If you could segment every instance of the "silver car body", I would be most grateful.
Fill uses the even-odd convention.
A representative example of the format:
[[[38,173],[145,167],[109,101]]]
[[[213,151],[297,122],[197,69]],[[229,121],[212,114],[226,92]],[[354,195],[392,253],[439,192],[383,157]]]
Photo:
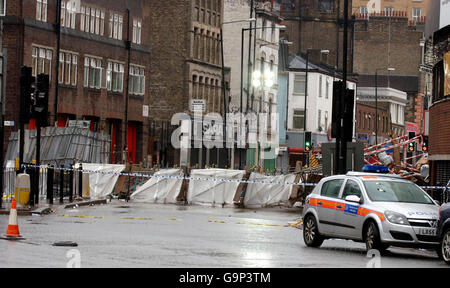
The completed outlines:
[[[425,191],[421,190],[434,204],[423,204],[392,202],[375,202],[370,199],[363,181],[376,180],[405,182],[412,183],[399,177],[381,174],[350,172],[346,175],[334,176],[323,178],[306,199],[302,215],[303,219],[309,214],[313,214],[317,221],[319,233],[326,238],[337,238],[350,239],[358,241],[364,241],[363,233],[365,224],[370,220],[374,221],[379,229],[381,242],[394,246],[419,247],[426,247],[439,245],[436,235],[436,229],[439,210],[439,206],[429,197]],[[352,186],[360,188],[362,204],[344,200],[344,186],[347,190]],[[386,211],[392,211],[404,215],[408,220],[408,225],[394,224],[387,220]],[[322,194],[322,189],[327,182],[336,184],[336,188],[341,180],[338,197],[330,197]]]

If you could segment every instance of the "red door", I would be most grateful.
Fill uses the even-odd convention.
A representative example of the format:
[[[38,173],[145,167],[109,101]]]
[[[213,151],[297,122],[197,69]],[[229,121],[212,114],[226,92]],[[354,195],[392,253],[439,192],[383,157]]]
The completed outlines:
[[[127,138],[128,158],[128,162],[132,162],[134,165],[136,162],[136,137],[137,127],[135,123],[129,123],[128,125]]]

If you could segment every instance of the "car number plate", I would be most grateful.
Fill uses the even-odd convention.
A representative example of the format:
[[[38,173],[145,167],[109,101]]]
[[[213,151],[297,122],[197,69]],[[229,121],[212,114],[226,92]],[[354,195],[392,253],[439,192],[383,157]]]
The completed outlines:
[[[418,233],[416,234],[430,236],[434,236],[438,235],[436,233],[436,229],[430,229],[424,228],[420,228],[419,230],[418,228]]]

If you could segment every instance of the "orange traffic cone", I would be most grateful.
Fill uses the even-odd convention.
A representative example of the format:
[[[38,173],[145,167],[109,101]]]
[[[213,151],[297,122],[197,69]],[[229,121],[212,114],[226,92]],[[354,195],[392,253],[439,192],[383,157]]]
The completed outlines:
[[[19,231],[16,206],[16,200],[17,199],[13,198],[9,219],[9,223],[6,234],[5,236],[9,238],[7,239],[21,238]]]

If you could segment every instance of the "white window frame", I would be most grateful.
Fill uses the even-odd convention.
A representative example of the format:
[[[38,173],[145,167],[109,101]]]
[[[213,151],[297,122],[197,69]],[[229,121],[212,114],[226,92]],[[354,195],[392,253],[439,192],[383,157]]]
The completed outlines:
[[[36,19],[43,22],[47,22],[47,14],[48,0],[36,0]]]
[[[292,120],[293,120],[292,124],[292,128],[295,130],[303,130],[304,128],[305,114],[305,110],[303,109],[294,109],[293,112]],[[303,126],[301,127],[295,127],[295,119],[297,118],[303,118]],[[296,115],[296,112],[300,112],[304,114],[301,115]]]
[[[97,89],[101,89],[102,79],[102,58],[98,57],[85,55],[84,66],[84,87],[87,87]]]
[[[53,51],[51,48],[34,45],[32,45],[32,75],[36,77],[37,75],[41,74],[45,74],[49,75],[49,79],[51,80],[52,65]],[[37,72],[38,68],[42,68],[39,71],[38,70]]]
[[[132,42],[136,44],[141,44],[142,32],[142,21],[137,19],[134,19],[133,22],[133,37]]]
[[[129,92],[130,94],[139,95],[144,95],[145,93],[145,67],[135,65],[131,64],[130,66],[130,70],[129,77],[130,77],[129,84],[130,82],[129,88]]]
[[[119,14],[115,13],[111,13],[110,16],[110,26],[109,24],[110,30],[110,38],[116,39],[118,40],[122,40],[123,35],[123,16]]]
[[[293,93],[297,95],[305,95],[306,79],[306,75],[296,74],[298,75],[294,75],[294,80]],[[304,83],[303,86],[305,88],[301,89],[303,91],[296,91],[296,82],[302,82]]]
[[[107,79],[106,86],[108,91],[117,92],[123,92],[124,82],[124,64],[120,62],[110,60],[108,61],[107,70]]]
[[[412,16],[413,20],[417,21],[422,16],[422,12],[421,8],[417,7],[414,7],[412,10]],[[414,12],[419,11],[419,15],[414,14],[416,13]]]
[[[0,16],[5,16],[6,14],[6,1],[8,0],[0,0]]]
[[[60,78],[57,83],[65,85],[75,86],[77,85],[78,67],[78,54],[73,52],[67,51],[63,51],[63,49],[60,53],[60,64],[59,68]],[[68,72],[69,75],[68,78],[66,77]]]

